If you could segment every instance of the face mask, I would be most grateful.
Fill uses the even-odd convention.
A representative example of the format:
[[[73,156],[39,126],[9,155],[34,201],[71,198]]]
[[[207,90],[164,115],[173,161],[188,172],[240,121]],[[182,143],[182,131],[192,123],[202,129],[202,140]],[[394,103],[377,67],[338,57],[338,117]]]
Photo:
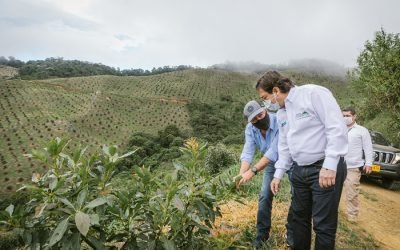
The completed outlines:
[[[266,130],[268,129],[270,124],[269,120],[269,116],[267,113],[264,118],[260,120],[259,120],[255,123],[253,123],[253,127],[254,126],[259,129],[262,130]]]
[[[349,125],[353,123],[353,121],[352,117],[344,117],[344,118],[346,125]]]
[[[265,108],[266,108],[271,111],[275,112],[279,110],[280,107],[278,103],[273,103],[269,100],[264,100],[264,103],[263,101]]]
[[[273,93],[273,96],[275,100],[275,101],[273,104],[271,100],[265,100],[264,102],[264,106],[269,110],[275,112],[279,110],[280,108],[280,106],[278,102],[277,103],[277,98],[275,93]]]

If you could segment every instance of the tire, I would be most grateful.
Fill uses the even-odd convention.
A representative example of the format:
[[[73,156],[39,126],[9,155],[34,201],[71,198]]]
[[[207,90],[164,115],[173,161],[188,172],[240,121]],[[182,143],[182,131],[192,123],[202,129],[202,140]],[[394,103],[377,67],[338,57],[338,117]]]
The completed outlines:
[[[392,179],[389,179],[386,178],[382,179],[382,186],[387,189],[392,190],[397,189],[400,185],[400,183]]]

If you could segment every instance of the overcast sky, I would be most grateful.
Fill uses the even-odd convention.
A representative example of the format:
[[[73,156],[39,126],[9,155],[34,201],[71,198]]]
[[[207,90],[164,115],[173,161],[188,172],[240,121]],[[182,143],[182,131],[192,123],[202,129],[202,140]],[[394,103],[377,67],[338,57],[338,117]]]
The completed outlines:
[[[141,0],[0,0],[0,55],[13,56],[24,61],[32,59],[44,59],[48,57],[61,57],[101,63],[123,69],[128,68],[139,68],[150,69],[154,66],[175,65],[183,64],[204,67],[227,61],[253,61],[269,64],[284,64],[293,59],[318,58],[333,61],[345,66],[354,66],[358,55],[362,51],[365,41],[373,39],[374,33],[382,27],[388,32],[400,34],[400,0],[309,0],[279,0],[274,1],[260,0],[196,0],[157,0]]]

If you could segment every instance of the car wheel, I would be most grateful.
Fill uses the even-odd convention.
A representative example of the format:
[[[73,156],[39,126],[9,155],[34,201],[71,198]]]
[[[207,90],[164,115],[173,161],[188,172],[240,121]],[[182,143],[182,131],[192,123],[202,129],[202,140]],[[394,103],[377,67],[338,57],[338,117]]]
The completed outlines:
[[[399,183],[392,179],[388,179],[384,178],[383,180],[382,178],[382,184],[384,188],[392,190],[396,189],[399,185],[400,183]]]

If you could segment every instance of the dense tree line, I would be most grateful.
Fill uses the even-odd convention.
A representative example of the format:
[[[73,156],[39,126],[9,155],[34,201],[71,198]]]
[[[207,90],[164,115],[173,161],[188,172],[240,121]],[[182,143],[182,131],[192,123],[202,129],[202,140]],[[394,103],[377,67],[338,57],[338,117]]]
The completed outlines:
[[[128,76],[142,76],[158,74],[188,69],[192,69],[194,67],[185,65],[173,66],[167,66],[155,68],[155,66],[152,70],[136,69],[125,69],[123,70],[98,63],[94,63],[76,60],[65,60],[62,58],[47,58],[44,60],[32,60],[24,62],[13,57],[8,57],[0,56],[0,65],[5,65],[19,69],[19,76],[23,79],[44,79],[58,77],[77,77],[82,76],[105,75]]]
[[[244,136],[243,133],[246,122],[243,116],[243,108],[246,103],[236,102],[229,96],[221,96],[219,102],[210,104],[195,101],[188,104],[188,108],[190,113],[190,118],[189,122],[193,129],[194,136],[201,138],[209,142],[214,143],[222,142],[226,144],[242,144]]]
[[[358,66],[351,74],[352,81],[355,91],[361,92],[364,97],[363,101],[357,104],[361,111],[361,118],[366,120],[374,118],[381,113],[385,112],[386,117],[389,118],[389,123],[386,128],[390,139],[398,145],[400,144],[400,109],[400,43],[400,33],[388,33],[382,28],[380,31],[376,32],[373,40],[365,43],[364,48],[357,60]]]

